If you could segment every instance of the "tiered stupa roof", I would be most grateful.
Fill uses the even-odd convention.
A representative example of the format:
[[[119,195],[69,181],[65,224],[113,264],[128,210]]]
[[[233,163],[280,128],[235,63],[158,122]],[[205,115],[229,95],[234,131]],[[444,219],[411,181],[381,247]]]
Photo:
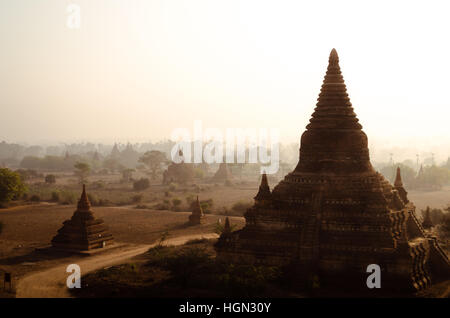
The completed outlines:
[[[268,184],[268,181],[266,173],[264,173],[263,175],[262,173],[261,183],[259,187],[259,190],[256,196],[254,197],[255,201],[260,202],[267,201],[271,199],[271,195],[270,188]]]
[[[96,218],[91,210],[91,205],[87,195],[85,185],[83,185],[83,190],[77,205],[77,209],[70,220],[65,221],[62,228],[58,230],[58,234],[52,239],[52,245],[55,247],[67,250],[89,250],[106,246],[113,242],[113,238],[103,220]]]

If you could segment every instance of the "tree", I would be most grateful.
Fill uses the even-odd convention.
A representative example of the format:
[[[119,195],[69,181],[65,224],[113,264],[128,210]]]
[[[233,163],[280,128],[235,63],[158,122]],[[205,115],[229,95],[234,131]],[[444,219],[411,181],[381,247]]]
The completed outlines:
[[[25,193],[26,189],[25,185],[23,183],[19,174],[10,170],[6,168],[0,168],[0,202],[8,202],[12,200],[18,199],[20,197]]]
[[[77,170],[76,173],[79,177],[80,179],[80,183],[85,183],[86,181],[86,179],[90,171],[90,167],[89,164],[81,162],[77,162],[74,166]]]
[[[450,214],[448,213],[446,213],[443,218],[442,223],[438,225],[438,232],[439,234],[442,239],[449,239],[450,237]]]
[[[132,169],[127,168],[127,169],[122,170],[122,181],[125,182],[129,182],[131,181],[133,172],[136,172],[134,171],[136,170]]]
[[[164,153],[160,151],[154,150],[150,151],[147,151],[144,155],[139,158],[139,162],[140,162],[146,165],[150,171],[152,179],[156,179],[156,176],[160,173],[162,169],[162,165],[167,162],[167,159]]]
[[[109,170],[113,173],[119,168],[119,162],[114,158],[108,158],[103,161],[103,167]]]
[[[441,187],[448,182],[450,178],[450,174],[448,170],[446,168],[440,167],[433,165],[434,166],[425,167],[424,171],[425,183],[439,188]]]
[[[148,179],[146,178],[141,178],[141,179],[134,182],[133,185],[134,190],[139,191],[144,190],[150,187],[150,183]]]
[[[41,168],[42,163],[42,159],[38,157],[30,156],[25,156],[22,160],[20,164],[20,165],[22,168],[31,169],[37,169]]]
[[[434,225],[436,225],[442,222],[444,218],[444,212],[440,209],[433,208],[432,210],[431,208],[430,214],[431,220]]]
[[[56,183],[56,179],[55,175],[51,174],[49,174],[45,176],[45,183],[49,184],[53,184]]]

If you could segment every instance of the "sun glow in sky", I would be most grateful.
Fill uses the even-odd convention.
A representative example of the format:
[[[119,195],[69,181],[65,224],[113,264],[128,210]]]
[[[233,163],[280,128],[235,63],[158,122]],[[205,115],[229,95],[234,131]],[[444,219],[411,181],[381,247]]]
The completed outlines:
[[[313,111],[326,68],[330,50],[335,47],[339,53],[341,66],[351,100],[371,144],[378,142],[400,147],[413,144],[450,148],[450,100],[449,96],[450,72],[448,1],[276,1],[246,0],[236,1],[196,0],[176,1],[154,0],[66,0],[17,0],[0,2],[0,33],[2,44],[0,52],[0,139],[12,142],[67,141],[154,141],[168,137],[175,128],[184,127],[192,129],[195,119],[203,120],[203,127],[280,128],[281,140],[294,141],[299,139]],[[66,9],[71,2],[81,7],[81,29],[69,29],[66,25],[67,16]]]

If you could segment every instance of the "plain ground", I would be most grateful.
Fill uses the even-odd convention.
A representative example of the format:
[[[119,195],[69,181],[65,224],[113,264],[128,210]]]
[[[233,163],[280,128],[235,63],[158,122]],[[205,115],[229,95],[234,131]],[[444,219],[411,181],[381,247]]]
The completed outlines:
[[[0,210],[0,220],[5,224],[0,242],[0,276],[5,272],[12,272],[14,282],[29,272],[40,271],[56,265],[62,262],[67,263],[71,257],[50,257],[44,253],[36,252],[35,248],[41,248],[49,245],[52,238],[62,226],[62,222],[70,218],[75,210],[75,206],[64,206],[53,204],[46,204],[42,204],[24,206]],[[219,220],[224,221],[224,216],[214,215],[206,215],[205,223],[201,225],[189,226],[187,223],[190,212],[159,211],[144,209],[137,209],[130,207],[97,207],[93,209],[95,215],[105,221],[114,237],[116,242],[132,244],[151,244],[161,239],[163,233],[167,231],[169,239],[181,236],[199,234],[213,233]],[[230,217],[230,221],[238,227],[242,227],[244,223],[243,217]],[[9,296],[4,294],[0,292],[0,296]]]

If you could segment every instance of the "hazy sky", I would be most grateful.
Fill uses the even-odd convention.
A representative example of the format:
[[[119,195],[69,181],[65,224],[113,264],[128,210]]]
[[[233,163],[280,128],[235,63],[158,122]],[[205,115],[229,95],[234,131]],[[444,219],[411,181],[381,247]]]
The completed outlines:
[[[0,5],[0,33],[1,39],[0,62],[0,140],[13,142],[70,141],[153,141],[168,137],[173,129],[180,127],[192,128],[195,119],[202,119],[204,127],[279,128],[282,140],[297,141],[313,111],[326,69],[329,52],[334,46],[339,54],[343,73],[354,108],[372,144],[376,142],[399,147],[420,144],[426,147],[445,147],[450,153],[450,100],[449,96],[450,72],[450,25],[448,1],[345,1],[248,1],[188,0],[184,1],[152,0],[65,0],[1,0]],[[81,6],[81,29],[68,29],[66,8],[71,2]]]

